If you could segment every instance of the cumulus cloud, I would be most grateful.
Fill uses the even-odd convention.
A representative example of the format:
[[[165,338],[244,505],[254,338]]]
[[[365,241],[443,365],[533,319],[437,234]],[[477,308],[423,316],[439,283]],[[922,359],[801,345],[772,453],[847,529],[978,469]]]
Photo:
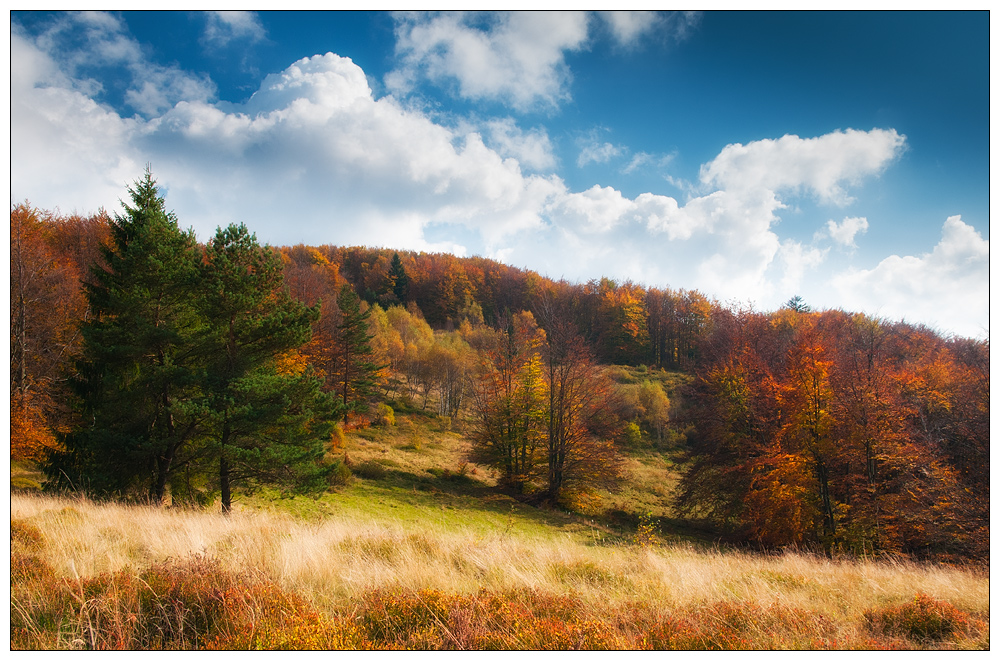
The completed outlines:
[[[638,38],[655,30],[662,21],[662,17],[653,11],[605,11],[598,14],[607,24],[613,36],[618,43],[625,45],[632,43]]]
[[[814,269],[824,262],[829,249],[822,249],[812,246],[806,246],[797,241],[789,239],[782,242],[779,250],[778,257],[784,270],[781,280],[780,288],[785,291],[794,291],[799,289],[805,274],[808,270]]]
[[[556,160],[544,129],[521,130],[510,118],[485,121],[459,129],[446,127],[391,96],[376,98],[363,71],[350,59],[330,53],[302,59],[266,77],[245,104],[214,102],[202,95],[175,92],[159,102],[170,106],[149,116],[123,117],[94,100],[102,93],[60,49],[16,31],[12,30],[11,123],[12,195],[46,208],[114,209],[126,186],[149,161],[165,192],[168,206],[203,238],[228,222],[247,222],[262,240],[275,244],[312,243],[359,244],[493,256],[556,277],[585,280],[604,274],[651,284],[697,288],[723,300],[780,301],[826,261],[827,251],[778,235],[787,195],[802,190],[830,202],[842,202],[852,185],[881,171],[903,147],[904,139],[893,131],[842,132],[806,139],[794,136],[730,146],[702,168],[701,186],[684,201],[649,191],[631,198],[607,184],[573,192],[560,177],[545,173]],[[947,220],[941,241],[928,256],[889,258],[870,271],[849,271],[834,280],[849,306],[913,317],[942,310],[960,300],[973,310],[985,300],[988,242],[956,216]],[[839,245],[849,245],[866,226],[865,218],[848,217],[823,229]],[[106,57],[129,63],[129,41],[116,39],[120,49],[105,49]],[[103,17],[86,17],[97,25]]]
[[[264,40],[266,32],[256,13],[251,11],[211,11],[204,14],[206,23],[202,37],[202,43],[214,47],[223,47],[235,40],[246,40],[252,43]]]
[[[11,198],[68,211],[93,212],[102,206],[111,209],[123,191],[123,184],[141,172],[143,159],[132,143],[142,122],[123,118],[96,102],[79,90],[93,87],[72,80],[54,59],[38,48],[18,30],[11,30],[11,59],[19,65],[12,67],[11,84],[11,132]]]
[[[957,215],[947,218],[943,225],[941,239],[930,253],[919,256],[888,256],[872,269],[851,269],[834,277],[833,284],[845,302],[845,306],[889,317],[921,322],[974,337],[984,335],[986,330],[983,326],[984,310],[989,300],[989,241]]]
[[[848,217],[843,219],[839,224],[832,220],[828,220],[826,226],[827,235],[837,243],[843,246],[852,248],[856,247],[855,240],[855,236],[859,234],[864,234],[867,230],[869,225],[867,219],[863,217]]]
[[[206,76],[193,74],[172,66],[164,66],[150,61],[144,54],[138,42],[128,34],[127,27],[118,16],[100,12],[81,12],[56,15],[34,41],[40,53],[51,61],[69,87],[99,101],[102,95],[116,90],[108,90],[92,77],[101,68],[119,69],[124,86],[120,91],[126,103],[145,116],[154,115],[183,100],[207,100],[213,98],[216,92],[215,86]],[[12,25],[12,35],[16,32],[22,39],[31,40]]]
[[[512,12],[496,14],[462,13],[434,14],[400,14],[396,16],[397,52],[402,65],[386,76],[387,87],[397,92],[406,92],[424,78],[437,85],[453,86],[457,95],[467,99],[500,101],[521,110],[539,107],[552,108],[569,97],[570,72],[564,58],[564,52],[578,50],[584,46],[588,33],[588,15],[576,12]]]
[[[774,191],[809,191],[822,201],[843,206],[853,201],[844,186],[857,184],[862,178],[878,174],[903,151],[906,137],[893,130],[875,129],[867,132],[849,129],[806,139],[792,134],[775,140],[767,139],[744,144],[728,144],[715,159],[701,168],[700,179],[704,185],[720,187],[729,190],[750,190],[763,188]]]
[[[633,46],[645,36],[652,35],[666,36],[679,41],[687,37],[690,32],[700,21],[700,12],[611,11],[603,11],[597,13],[607,26],[614,40],[621,46]]]
[[[582,168],[590,163],[603,163],[607,162],[621,154],[623,150],[619,147],[607,142],[600,143],[594,142],[583,146],[577,159],[577,166]]]
[[[535,171],[541,171],[550,170],[556,166],[556,160],[551,142],[547,133],[544,128],[534,128],[526,131],[517,126],[513,118],[507,118],[491,120],[486,123],[490,146],[503,156],[516,158],[522,166]]]

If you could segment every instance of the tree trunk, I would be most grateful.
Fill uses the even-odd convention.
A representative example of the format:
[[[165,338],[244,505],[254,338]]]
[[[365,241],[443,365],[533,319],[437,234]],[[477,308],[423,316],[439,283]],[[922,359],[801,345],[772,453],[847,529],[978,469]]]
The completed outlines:
[[[231,498],[230,469],[229,464],[225,457],[220,457],[220,487],[222,503],[222,514],[229,515],[231,511]]]
[[[226,457],[226,449],[231,433],[229,423],[227,420],[223,426],[221,445],[219,469],[220,488],[222,504],[222,513],[227,516],[231,511],[231,494],[230,465]]]

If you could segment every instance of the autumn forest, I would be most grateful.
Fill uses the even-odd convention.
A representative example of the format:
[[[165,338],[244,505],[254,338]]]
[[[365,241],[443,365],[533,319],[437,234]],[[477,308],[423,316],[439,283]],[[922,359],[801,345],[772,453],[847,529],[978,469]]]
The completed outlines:
[[[577,285],[483,258],[334,245],[266,247],[243,225],[230,225],[201,243],[171,212],[149,171],[129,188],[122,214],[61,215],[22,203],[11,207],[10,310],[11,458],[43,471],[43,490],[117,500],[232,508],[242,495],[266,485],[292,494],[333,489],[352,464],[342,438],[352,430],[391,424],[400,410],[421,410],[458,422],[470,448],[467,461],[496,475],[496,489],[530,506],[576,511],[596,492],[614,492],[626,477],[623,456],[632,447],[679,451],[678,482],[668,505],[676,518],[727,542],[764,550],[792,547],[842,554],[982,561],[989,555],[989,341],[942,335],[927,327],[843,310],[813,310],[797,296],[775,312],[715,301],[710,294],[601,279]],[[624,372],[673,375],[670,390],[657,378],[622,379]]]

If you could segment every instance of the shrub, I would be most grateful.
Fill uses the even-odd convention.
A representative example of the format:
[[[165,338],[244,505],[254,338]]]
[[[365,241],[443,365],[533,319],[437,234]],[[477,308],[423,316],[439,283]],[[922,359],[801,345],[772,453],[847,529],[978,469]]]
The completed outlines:
[[[379,426],[395,426],[395,416],[392,407],[385,403],[380,403],[376,408],[372,423]]]
[[[350,483],[352,476],[352,471],[345,461],[337,461],[333,469],[330,474],[330,482],[331,486],[345,486]]]
[[[630,422],[626,424],[623,432],[624,442],[627,446],[635,448],[640,446],[642,442],[641,430],[638,424],[634,422]]]
[[[10,538],[12,550],[18,548],[28,552],[36,552],[42,548],[44,541],[41,531],[34,525],[23,520],[11,520]]]
[[[340,423],[337,423],[334,427],[331,433],[331,448],[333,452],[337,452],[343,449],[346,444],[346,435]]]
[[[898,606],[892,606],[869,610],[865,614],[866,623],[874,633],[902,637],[921,643],[955,638],[960,635],[969,633],[972,624],[969,615],[945,601],[938,601],[923,593],[918,593],[911,602]]]
[[[368,459],[353,467],[353,473],[361,478],[370,479],[381,479],[385,477],[387,473],[386,467],[375,460]]]

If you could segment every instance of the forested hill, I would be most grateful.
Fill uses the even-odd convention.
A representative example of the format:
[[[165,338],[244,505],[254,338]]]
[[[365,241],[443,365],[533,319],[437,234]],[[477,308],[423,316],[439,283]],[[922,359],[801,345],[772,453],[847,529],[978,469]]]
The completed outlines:
[[[320,299],[333,300],[343,283],[348,283],[363,300],[387,310],[389,306],[414,304],[432,328],[454,330],[464,319],[473,324],[494,324],[502,312],[538,311],[546,305],[557,305],[566,311],[601,363],[612,364],[648,365],[672,369],[691,367],[699,339],[707,332],[713,310],[720,307],[698,291],[646,288],[631,282],[620,283],[607,278],[574,285],[481,257],[458,257],[445,253],[410,252],[375,248],[300,245],[280,248],[285,265],[285,282],[294,297],[311,304]]]
[[[341,466],[329,451],[346,427],[392,421],[392,406],[415,406],[467,421],[473,459],[496,470],[501,488],[522,497],[569,507],[590,489],[612,489],[622,480],[620,454],[643,439],[674,439],[686,451],[675,510],[733,539],[772,547],[812,544],[858,552],[900,552],[931,556],[989,557],[989,342],[942,336],[924,327],[837,310],[813,311],[798,297],[773,313],[725,306],[696,291],[651,288],[604,279],[574,285],[479,257],[334,246],[263,248],[246,228],[230,226],[202,245],[181,230],[148,173],[133,189],[124,216],[62,216],[20,204],[11,209],[11,458],[44,464],[53,487],[198,500],[221,492],[224,510],[240,489],[271,482],[302,490],[323,488]],[[660,381],[617,383],[609,364],[684,372],[691,386],[669,401]]]

